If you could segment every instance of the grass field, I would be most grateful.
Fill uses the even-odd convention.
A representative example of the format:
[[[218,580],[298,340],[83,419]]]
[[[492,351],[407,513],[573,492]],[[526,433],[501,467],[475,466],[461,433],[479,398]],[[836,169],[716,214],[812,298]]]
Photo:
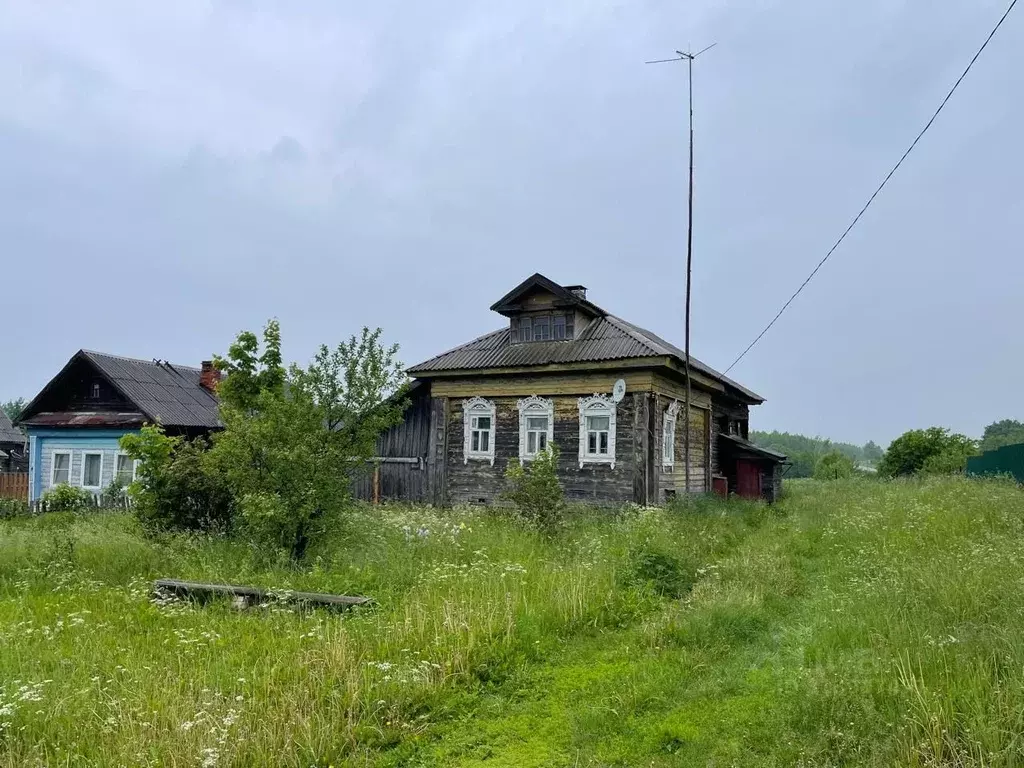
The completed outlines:
[[[122,514],[0,521],[0,765],[339,766],[1013,766],[1024,763],[1024,491],[1004,482],[942,479],[903,483],[796,483],[777,507],[707,502],[684,510],[580,515],[561,536],[546,538],[479,511],[400,508],[354,511],[350,525],[314,552],[311,568],[296,572],[231,541],[181,538],[147,541]],[[149,598],[149,580],[160,576],[372,595],[378,607],[344,616],[275,606],[239,612],[226,605],[157,604]]]

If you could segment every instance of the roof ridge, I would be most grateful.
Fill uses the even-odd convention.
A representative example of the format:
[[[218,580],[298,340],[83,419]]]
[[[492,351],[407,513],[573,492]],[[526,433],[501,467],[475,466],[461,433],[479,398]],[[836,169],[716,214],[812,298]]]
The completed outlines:
[[[155,366],[159,365],[153,359],[149,360],[108,353],[95,350],[85,349],[79,350],[85,354],[90,356],[94,355],[118,360]],[[202,371],[199,367],[180,364],[165,360],[160,361],[176,369],[184,369],[196,371]]]

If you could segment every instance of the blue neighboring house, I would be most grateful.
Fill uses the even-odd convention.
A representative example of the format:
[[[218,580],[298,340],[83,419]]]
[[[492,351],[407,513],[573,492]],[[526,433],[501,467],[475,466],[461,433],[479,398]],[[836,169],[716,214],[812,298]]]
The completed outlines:
[[[219,376],[211,361],[204,361],[199,369],[158,360],[144,361],[81,349],[24,409],[16,422],[28,436],[30,501],[38,499],[49,488],[64,483],[99,493],[116,478],[125,484],[135,478],[135,464],[120,450],[119,440],[125,434],[138,432],[143,424],[160,424],[168,434],[193,438],[221,428],[215,392]]]

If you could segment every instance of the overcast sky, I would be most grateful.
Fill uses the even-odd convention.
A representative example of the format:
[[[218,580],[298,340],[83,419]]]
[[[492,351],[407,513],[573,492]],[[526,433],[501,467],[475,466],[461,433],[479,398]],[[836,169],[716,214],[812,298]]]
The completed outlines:
[[[686,75],[683,65],[644,66],[680,47],[718,44],[695,65],[696,153],[693,351],[720,371],[742,350],[823,255],[940,101],[1006,6],[1006,0],[671,2],[664,0],[373,2],[32,2],[0,0],[0,243],[4,330],[0,338],[0,397],[33,396],[78,348],[192,364],[224,350],[237,332],[280,318],[288,358],[305,362],[316,346],[379,324],[410,365],[501,325],[488,305],[536,270],[562,283],[584,283],[599,306],[682,343],[686,219]],[[906,429],[940,424],[975,435],[996,418],[1024,418],[1022,223],[1024,219],[1024,9],[1012,14],[935,125],[854,232],[783,318],[731,375],[768,399],[752,416],[752,427],[884,443]]]

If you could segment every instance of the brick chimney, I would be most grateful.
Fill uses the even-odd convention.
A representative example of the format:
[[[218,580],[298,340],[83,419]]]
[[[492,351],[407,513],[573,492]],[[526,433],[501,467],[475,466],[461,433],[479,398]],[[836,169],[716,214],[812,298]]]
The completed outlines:
[[[587,294],[587,290],[586,286],[580,285],[570,285],[568,286],[564,286],[564,288],[580,299],[586,300]]]
[[[205,360],[201,362],[200,385],[211,393],[216,394],[217,387],[221,379],[221,373],[214,365],[213,361]]]

